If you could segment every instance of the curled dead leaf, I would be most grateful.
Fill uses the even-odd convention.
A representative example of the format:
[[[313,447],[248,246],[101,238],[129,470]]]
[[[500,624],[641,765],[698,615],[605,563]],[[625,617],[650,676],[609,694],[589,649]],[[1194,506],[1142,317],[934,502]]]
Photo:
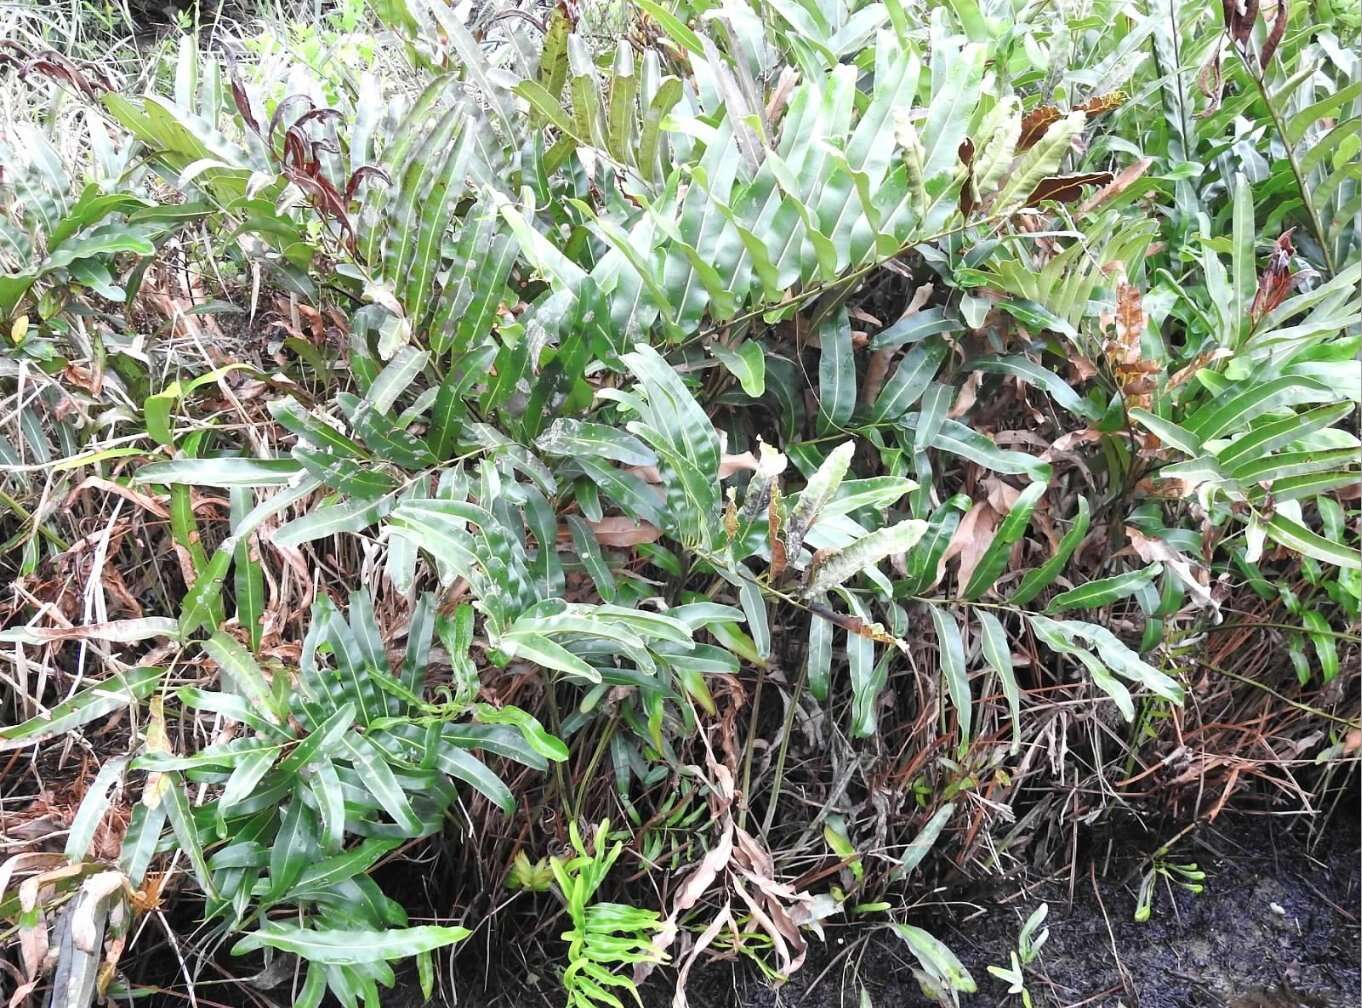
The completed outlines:
[[[986,500],[975,503],[960,522],[938,565],[937,582],[943,576],[949,561],[958,557],[958,568],[957,583],[963,588],[967,583],[991,542],[1002,517]]]
[[[1220,109],[1223,99],[1224,82],[1221,64],[1222,52],[1220,44],[1217,44],[1211,55],[1198,74],[1198,87],[1209,100],[1206,108],[1196,114],[1197,119],[1207,119]]]
[[[647,522],[620,516],[607,516],[598,521],[588,523],[600,544],[609,547],[622,548],[657,541],[661,530]]]
[[[1251,34],[1259,12],[1259,0],[1222,0],[1222,6],[1226,27],[1233,39],[1241,44],[1246,42]]]
[[[1291,228],[1279,236],[1269,256],[1268,263],[1260,276],[1258,286],[1250,310],[1251,319],[1256,323],[1282,303],[1290,292],[1294,277],[1290,270],[1291,259],[1294,253],[1292,235],[1295,229]]]
[[[163,519],[168,517],[168,509],[157,498],[101,477],[92,476],[85,479],[67,494],[64,504],[68,509],[84,490],[97,490],[119,496],[156,516]]]
[[[1100,441],[1104,435],[1100,432],[1091,428],[1086,428],[1081,430],[1068,432],[1054,441],[1046,451],[1041,454],[1040,460],[1046,462],[1052,462],[1058,455],[1073,451],[1081,444]]]
[[[1111,181],[1081,204],[1080,211],[1086,213],[1114,199],[1122,193],[1142,177],[1153,163],[1153,158],[1143,158],[1117,173]]]
[[[1011,509],[1022,491],[997,478],[990,478],[985,481],[988,504],[1000,514],[1007,514]]]
[[[1090,117],[1103,114],[1114,110],[1124,105],[1129,99],[1129,94],[1120,89],[1092,97],[1076,107],[1077,111],[1083,111]]]
[[[840,613],[826,606],[816,603],[809,603],[809,609],[811,613],[851,633],[885,644],[892,645],[907,654],[908,648],[907,642],[893,635],[880,623],[867,621],[858,617]]]
[[[977,199],[972,182],[972,169],[975,153],[975,148],[972,140],[966,137],[959,146],[958,155],[965,174],[965,180],[961,188],[959,199],[959,207],[962,217],[968,218],[977,203]]]
[[[982,377],[982,372],[972,371],[961,385],[955,400],[946,415],[950,418],[957,418],[966,414],[975,404]]]
[[[1265,71],[1273,57],[1283,37],[1288,20],[1288,6],[1286,0],[1277,0],[1276,9],[1272,25],[1260,51],[1259,58],[1259,66]]]
[[[1233,351],[1223,346],[1214,350],[1201,352],[1190,362],[1171,376],[1168,383],[1169,391],[1175,389],[1197,374],[1201,370],[1218,360],[1224,359],[1233,356]]]
[[[1162,370],[1158,363],[1143,358],[1141,341],[1146,325],[1146,318],[1139,290],[1122,280],[1118,285],[1116,310],[1111,318],[1115,335],[1106,341],[1104,348],[1109,363],[1128,406],[1147,407],[1155,386],[1151,376]]]
[[[1146,563],[1162,563],[1167,570],[1171,570],[1187,589],[1199,607],[1213,607],[1218,615],[1219,609],[1207,584],[1209,578],[1205,569],[1199,566],[1194,570],[1192,564],[1185,555],[1175,550],[1161,539],[1147,536],[1134,526],[1126,526],[1125,533],[1134,552]]]

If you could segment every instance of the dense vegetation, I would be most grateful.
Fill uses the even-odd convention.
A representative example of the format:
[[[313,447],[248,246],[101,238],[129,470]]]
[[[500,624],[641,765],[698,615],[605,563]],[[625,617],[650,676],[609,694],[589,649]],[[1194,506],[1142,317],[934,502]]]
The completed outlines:
[[[569,1006],[619,1005],[651,971],[682,987],[692,964],[722,950],[779,979],[799,969],[829,923],[893,929],[943,1004],[986,984],[1022,994],[1044,915],[1029,922],[1011,968],[972,978],[913,907],[945,865],[974,877],[1069,858],[1077,831],[1118,815],[1149,831],[1150,868],[1130,913],[1148,914],[1160,879],[1195,887],[1198,873],[1167,856],[1174,830],[1239,801],[1321,814],[1357,778],[1358,448],[1360,64],[1356,5],[1006,0],[666,0],[517,7],[424,0],[232,5],[223,18],[152,35],[93,0],[63,12],[37,2],[0,11],[0,572],[0,940],[11,998],[83,1006],[98,992],[243,1004],[275,984],[288,1004],[378,1005],[408,960],[426,993],[483,969],[553,969]]]

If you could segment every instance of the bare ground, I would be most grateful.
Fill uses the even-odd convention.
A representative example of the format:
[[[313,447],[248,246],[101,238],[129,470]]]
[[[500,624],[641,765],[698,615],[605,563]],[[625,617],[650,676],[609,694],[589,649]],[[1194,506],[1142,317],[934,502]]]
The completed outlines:
[[[1022,1003],[986,970],[989,964],[1007,965],[1022,919],[1043,900],[1049,903],[1050,939],[1027,973],[1035,1005],[1223,1008],[1340,1008],[1359,1004],[1359,850],[1355,811],[1348,821],[1330,827],[1314,840],[1275,817],[1243,815],[1195,831],[1173,850],[1173,860],[1196,863],[1208,875],[1201,895],[1159,886],[1148,923],[1132,920],[1146,851],[1103,843],[1074,874],[1043,880],[1012,880],[960,894],[917,922],[941,937],[970,969],[979,991],[961,998],[965,1008]],[[691,980],[690,1005],[696,1008],[857,1008],[864,988],[874,1008],[931,1006],[913,976],[913,955],[887,930],[850,927],[828,929],[828,945],[784,986],[774,986],[731,964],[713,963]],[[668,1005],[672,994],[668,978],[650,986],[649,1005]]]

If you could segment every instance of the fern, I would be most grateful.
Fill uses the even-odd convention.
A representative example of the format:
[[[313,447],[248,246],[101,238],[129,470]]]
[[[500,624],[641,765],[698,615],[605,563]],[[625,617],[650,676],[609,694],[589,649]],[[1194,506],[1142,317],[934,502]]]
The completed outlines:
[[[568,963],[561,977],[570,1008],[593,1008],[620,1004],[610,989],[626,990],[639,1002],[634,981],[614,971],[622,967],[661,962],[661,958],[652,948],[653,937],[663,928],[658,912],[619,903],[598,902],[593,899],[623,849],[623,842],[610,843],[609,821],[597,825],[590,848],[585,844],[575,823],[569,824],[570,842],[574,856],[550,859],[549,865],[572,927],[560,936],[568,945]]]

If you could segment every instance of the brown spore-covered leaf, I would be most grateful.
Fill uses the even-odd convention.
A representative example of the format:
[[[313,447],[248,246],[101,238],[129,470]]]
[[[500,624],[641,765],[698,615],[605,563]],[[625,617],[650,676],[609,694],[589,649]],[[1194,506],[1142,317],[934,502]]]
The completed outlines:
[[[1023,152],[1036,144],[1052,124],[1059,120],[1062,114],[1057,105],[1045,104],[1033,109],[1023,117],[1020,134],[1016,146],[1017,153]]]
[[[1095,185],[1107,186],[1113,182],[1114,177],[1111,172],[1103,171],[1046,177],[1039,182],[1026,201],[1025,207],[1033,207],[1044,201],[1072,202],[1080,197],[1084,186]]]
[[[783,574],[787,565],[787,552],[783,537],[783,521],[781,509],[781,496],[778,484],[773,482],[768,507],[768,525],[771,559],[769,574],[770,579],[774,584]]]

